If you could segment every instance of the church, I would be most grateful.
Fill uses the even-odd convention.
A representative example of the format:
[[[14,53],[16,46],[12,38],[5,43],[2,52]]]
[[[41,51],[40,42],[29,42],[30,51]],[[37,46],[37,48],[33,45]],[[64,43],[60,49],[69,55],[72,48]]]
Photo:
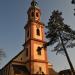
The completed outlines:
[[[0,71],[0,75],[58,75],[56,71],[53,69],[53,65],[49,63],[48,64],[47,50],[46,48],[42,48],[42,50],[38,50],[38,48],[44,46],[42,45],[46,43],[44,40],[45,37],[44,34],[45,36],[44,31],[44,25],[45,27],[44,23],[43,23],[40,21],[41,11],[39,7],[38,8],[38,3],[34,0],[32,0],[31,3],[31,4],[27,12],[28,18],[28,20],[24,28],[25,30],[25,43],[23,45],[23,50],[12,59],[11,58],[10,62],[5,65]]]

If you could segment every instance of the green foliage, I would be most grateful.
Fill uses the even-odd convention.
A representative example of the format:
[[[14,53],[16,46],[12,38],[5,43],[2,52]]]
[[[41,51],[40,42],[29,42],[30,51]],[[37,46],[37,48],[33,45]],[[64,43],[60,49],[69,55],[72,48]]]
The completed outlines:
[[[52,16],[51,14],[47,27],[46,25],[47,30],[48,30],[46,34],[46,38],[50,40],[49,41],[48,45],[54,45],[55,43],[55,46],[53,50],[54,52],[55,50],[58,54],[58,52],[63,52],[64,49],[61,42],[63,41],[63,43],[66,49],[67,48],[71,48],[69,47],[73,48],[75,45],[74,41],[75,39],[75,31],[70,28],[71,27],[66,24],[64,24],[63,20],[64,20],[61,15],[62,15],[62,12],[59,12],[57,9],[55,12],[55,9],[52,13]],[[62,41],[61,39],[62,37]],[[61,37],[61,38],[60,39],[60,37]]]

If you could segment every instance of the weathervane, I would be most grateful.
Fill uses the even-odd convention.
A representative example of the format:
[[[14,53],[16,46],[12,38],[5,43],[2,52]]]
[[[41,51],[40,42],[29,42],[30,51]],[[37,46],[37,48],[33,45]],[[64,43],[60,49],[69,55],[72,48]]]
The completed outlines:
[[[75,6],[75,0],[72,0],[71,3]],[[74,17],[75,15],[75,8],[74,9]]]

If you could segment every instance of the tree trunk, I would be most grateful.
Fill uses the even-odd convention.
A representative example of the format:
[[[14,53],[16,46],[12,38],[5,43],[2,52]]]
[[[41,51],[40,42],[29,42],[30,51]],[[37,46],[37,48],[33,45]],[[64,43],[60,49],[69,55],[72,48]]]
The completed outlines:
[[[65,54],[69,64],[72,74],[73,75],[75,75],[74,68],[70,59],[66,49],[64,45],[62,37],[60,31],[59,34],[62,46],[63,46]]]

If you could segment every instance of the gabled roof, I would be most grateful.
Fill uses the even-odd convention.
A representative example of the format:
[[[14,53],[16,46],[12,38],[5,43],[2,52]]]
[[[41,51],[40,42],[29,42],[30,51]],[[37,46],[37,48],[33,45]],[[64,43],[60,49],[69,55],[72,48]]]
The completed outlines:
[[[9,64],[17,57],[23,52],[25,51],[23,50],[21,51],[15,56],[3,67],[2,66],[2,70],[4,68]]]

